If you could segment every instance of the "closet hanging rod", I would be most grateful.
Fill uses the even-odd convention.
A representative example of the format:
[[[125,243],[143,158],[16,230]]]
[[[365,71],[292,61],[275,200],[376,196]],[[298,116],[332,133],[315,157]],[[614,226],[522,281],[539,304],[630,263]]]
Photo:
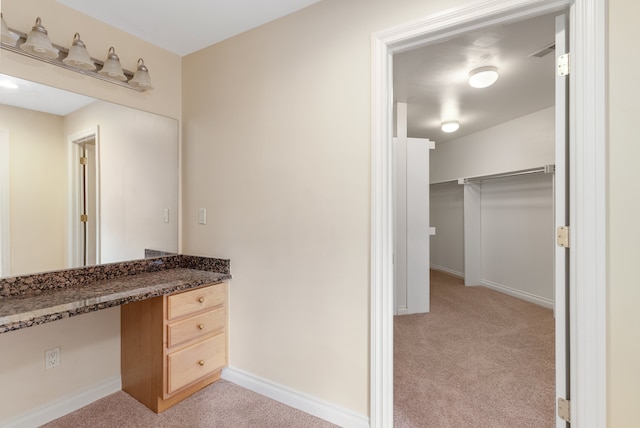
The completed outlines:
[[[441,184],[454,183],[463,184],[471,182],[481,181],[491,179],[504,178],[508,177],[524,175],[536,173],[540,173],[553,174],[555,171],[555,165],[551,164],[540,167],[518,170],[500,173],[468,177],[462,178],[455,180],[448,180],[439,182],[431,183],[432,185]]]

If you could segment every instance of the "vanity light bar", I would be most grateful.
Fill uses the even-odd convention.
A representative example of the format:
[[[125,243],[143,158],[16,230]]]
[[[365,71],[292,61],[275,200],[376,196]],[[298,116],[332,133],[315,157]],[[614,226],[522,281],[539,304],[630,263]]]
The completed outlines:
[[[9,30],[19,36],[19,38],[14,46],[0,41],[0,48],[22,55],[76,72],[131,89],[142,92],[148,88],[143,88],[130,85],[127,81],[133,79],[134,73],[123,69],[123,72],[128,80],[124,81],[97,73],[102,69],[104,62],[94,58],[90,58],[98,67],[94,70],[87,70],[78,68],[65,64],[62,60],[67,57],[69,50],[66,48],[52,43],[52,46],[59,50],[58,58],[47,58],[35,55],[21,49],[19,46],[26,42],[27,36],[25,33],[9,28]]]

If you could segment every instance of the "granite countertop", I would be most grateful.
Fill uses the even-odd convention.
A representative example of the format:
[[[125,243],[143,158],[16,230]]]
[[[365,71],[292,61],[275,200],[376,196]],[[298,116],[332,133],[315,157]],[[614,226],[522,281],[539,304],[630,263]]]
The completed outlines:
[[[0,334],[11,331],[94,311],[197,287],[205,284],[218,283],[231,278],[231,274],[190,268],[175,267],[171,269],[139,273],[117,277],[112,279],[99,280],[85,284],[72,284],[66,287],[50,289],[33,294],[16,295],[0,299]]]

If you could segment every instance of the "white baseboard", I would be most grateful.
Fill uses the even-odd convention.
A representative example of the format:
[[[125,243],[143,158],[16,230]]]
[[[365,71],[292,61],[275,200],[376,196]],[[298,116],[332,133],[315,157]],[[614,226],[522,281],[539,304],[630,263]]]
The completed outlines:
[[[464,273],[453,270],[439,265],[432,264],[431,263],[430,268],[434,270],[441,271],[448,274],[464,279]]]
[[[29,411],[5,421],[0,421],[0,426],[10,428],[31,428],[38,427],[79,409],[89,404],[106,396],[120,391],[122,387],[121,377],[117,376],[102,383],[78,392],[78,393],[66,396],[41,406],[35,408]]]
[[[479,285],[481,285],[499,292],[542,306],[550,309],[554,309],[554,301],[550,299],[539,296],[503,285],[486,280],[481,280]]]
[[[230,367],[223,369],[222,378],[228,381],[289,406],[337,425],[344,428],[369,428],[369,418],[365,415],[360,414],[298,391],[289,388],[259,377],[239,369]]]
[[[405,306],[401,307],[398,307],[397,310],[397,315],[405,315],[409,313],[407,307]]]

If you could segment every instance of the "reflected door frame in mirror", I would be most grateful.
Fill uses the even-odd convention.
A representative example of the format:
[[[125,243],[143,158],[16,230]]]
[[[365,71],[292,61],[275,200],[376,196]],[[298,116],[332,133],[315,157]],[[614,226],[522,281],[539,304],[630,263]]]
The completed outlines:
[[[9,132],[5,130],[0,130],[0,277],[10,275],[10,243],[9,234],[10,228],[9,179],[9,158],[10,154],[9,149]]]
[[[100,151],[99,132],[99,125],[67,136],[69,170],[68,192],[69,210],[68,222],[69,232],[69,259],[71,267],[79,267],[100,264],[100,184],[99,155]],[[92,145],[91,155],[87,155],[86,145]]]

